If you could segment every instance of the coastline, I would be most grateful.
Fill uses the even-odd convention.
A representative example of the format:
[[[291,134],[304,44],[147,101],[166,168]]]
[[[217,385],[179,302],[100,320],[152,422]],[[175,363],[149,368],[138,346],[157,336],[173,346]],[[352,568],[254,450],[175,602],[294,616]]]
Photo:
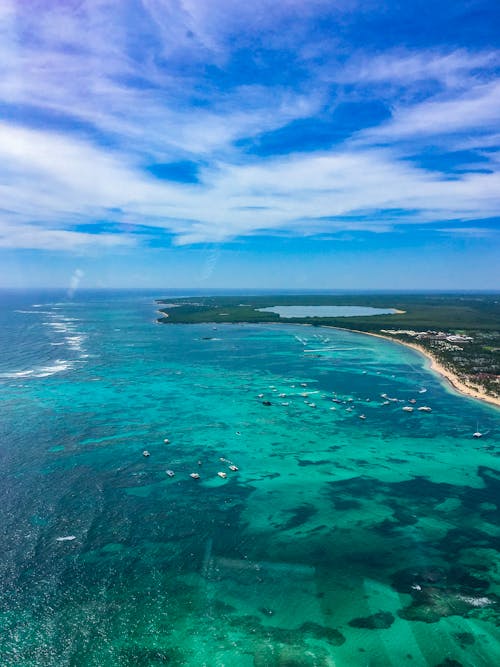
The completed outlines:
[[[500,399],[487,394],[481,389],[471,387],[462,382],[456,374],[444,367],[430,351],[416,344],[405,341],[378,333],[370,332],[344,327],[335,326],[324,324],[318,325],[323,328],[342,330],[365,335],[372,336],[405,346],[418,352],[424,356],[430,363],[430,369],[445,379],[452,388],[461,395],[487,403],[500,409]],[[273,321],[256,323],[242,322],[217,322],[213,324],[256,324],[275,325],[288,324],[284,321]],[[312,323],[301,323],[287,322],[296,326],[303,326],[312,327]],[[157,311],[164,317],[168,317],[168,314],[163,311]]]
[[[376,337],[391,341],[412,349],[420,353],[430,361],[430,368],[442,377],[458,392],[468,397],[483,401],[500,408],[500,398],[496,398],[487,394],[482,390],[473,388],[466,385],[452,372],[446,368],[426,349],[414,343],[403,341],[381,334],[350,329],[343,329],[345,330]],[[329,327],[332,328],[342,328],[340,327]]]

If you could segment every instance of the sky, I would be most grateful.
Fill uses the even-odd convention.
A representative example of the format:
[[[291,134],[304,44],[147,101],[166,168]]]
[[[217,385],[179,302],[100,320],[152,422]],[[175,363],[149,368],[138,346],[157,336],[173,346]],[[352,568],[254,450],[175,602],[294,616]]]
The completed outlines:
[[[0,0],[0,287],[151,287],[335,289],[500,289],[500,4],[495,0],[189,0]]]

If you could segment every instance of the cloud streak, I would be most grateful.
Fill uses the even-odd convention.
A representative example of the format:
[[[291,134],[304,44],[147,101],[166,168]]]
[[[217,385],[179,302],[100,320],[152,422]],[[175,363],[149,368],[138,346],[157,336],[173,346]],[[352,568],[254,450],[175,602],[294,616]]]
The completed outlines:
[[[500,103],[499,52],[492,48],[392,47],[375,54],[357,44],[348,57],[340,36],[330,40],[328,30],[318,36],[327,47],[322,62],[309,46],[325,21],[348,21],[355,3],[297,2],[272,3],[262,0],[245,7],[223,0],[213,2],[144,0],[140,3],[90,0],[57,6],[40,3],[32,13],[24,3],[3,2],[0,13],[0,98],[5,120],[0,123],[1,198],[0,247],[79,251],[87,247],[132,247],[164,235],[178,245],[214,242],[261,234],[309,236],[350,231],[381,232],[416,223],[464,224],[496,217],[500,209],[499,139]],[[301,121],[330,121],[323,146],[298,154],[291,128],[289,148],[282,155],[249,153],[245,147],[251,141]],[[198,182],[183,183],[152,177],[150,166],[187,161],[197,165]],[[368,119],[368,130],[354,123],[347,135],[336,131],[335,112],[349,104],[362,108]],[[421,163],[430,146],[442,156],[432,168]],[[461,149],[469,152],[460,164],[450,167],[448,155]],[[384,105],[388,118],[382,121],[370,114],[373,104]],[[134,234],[134,225],[148,233]]]

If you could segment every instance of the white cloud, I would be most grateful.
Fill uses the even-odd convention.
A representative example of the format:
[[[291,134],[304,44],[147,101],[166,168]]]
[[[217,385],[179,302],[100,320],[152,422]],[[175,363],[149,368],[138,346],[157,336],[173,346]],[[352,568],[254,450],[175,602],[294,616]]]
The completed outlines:
[[[448,87],[463,86],[468,84],[472,78],[477,80],[479,71],[486,80],[492,70],[500,65],[500,55],[497,51],[471,52],[460,49],[445,52],[436,50],[426,50],[415,52],[404,50],[391,51],[380,54],[359,53],[350,58],[346,65],[333,72],[331,76],[332,80],[345,83],[367,84],[371,83],[392,84],[407,87],[417,82],[436,80]]]
[[[358,53],[343,67],[332,67],[329,83],[321,76],[313,77],[301,89],[262,83],[213,87],[193,69],[221,63],[230,56],[231,35],[270,29],[277,15],[298,11],[307,14],[332,2],[260,1],[235,7],[231,0],[204,3],[194,0],[145,0],[141,3],[117,3],[106,0],[89,0],[77,3],[45,5],[32,15],[15,3],[0,4],[0,98],[12,107],[31,110],[45,130],[9,122],[0,123],[0,163],[3,167],[0,188],[0,246],[76,250],[93,246],[110,247],[138,243],[129,226],[141,225],[172,233],[179,244],[217,241],[264,232],[307,235],[352,230],[386,231],[394,225],[459,219],[476,220],[499,214],[500,196],[499,166],[493,153],[485,153],[491,173],[464,173],[451,177],[414,166],[402,150],[401,139],[413,142],[412,153],[429,142],[445,141],[487,147],[497,147],[500,100],[500,83],[493,75],[499,58],[497,52],[392,52],[372,57]],[[334,82],[360,88],[353,98],[370,100],[370,87],[411,86],[430,79],[439,82],[439,89],[415,102],[402,96],[394,106],[391,119],[328,151],[257,159],[244,154],[237,142],[283,127],[296,119],[314,117],[325,106],[328,84]],[[191,159],[200,162],[200,184],[178,184],[156,180],[145,171],[146,164]],[[111,220],[122,233],[90,233],[95,220]],[[327,101],[333,108],[338,100],[334,97]],[[140,24],[136,35],[129,27]],[[481,133],[476,143],[471,134]]]
[[[289,231],[306,234],[342,229],[376,229],[387,227],[388,222],[421,222],[454,218],[477,219],[495,215],[500,208],[500,175],[496,173],[465,173],[454,179],[417,168],[384,149],[350,150],[346,148],[321,154],[301,154],[258,161],[244,165],[225,162],[201,170],[201,184],[183,185],[157,180],[144,174],[131,157],[57,134],[0,124],[0,161],[10,164],[10,179],[0,187],[4,220],[10,223],[11,232],[16,221],[47,224],[47,244],[79,246],[88,240],[87,234],[73,234],[71,226],[88,224],[90,232],[94,220],[116,220],[124,225],[147,225],[173,233],[181,244],[220,240],[267,231]],[[39,248],[42,227],[22,226],[15,237],[25,248],[28,233],[33,233]],[[120,235],[98,234],[101,244],[119,243]],[[405,216],[395,213],[404,210],[411,212]]]
[[[470,91],[451,98],[432,99],[407,107],[395,108],[391,120],[375,128],[371,128],[359,134],[360,138],[365,141],[385,140],[392,141],[403,138],[428,137],[475,131],[483,134],[488,130],[493,131],[497,128],[500,121],[500,80],[496,80],[491,83],[476,85]]]

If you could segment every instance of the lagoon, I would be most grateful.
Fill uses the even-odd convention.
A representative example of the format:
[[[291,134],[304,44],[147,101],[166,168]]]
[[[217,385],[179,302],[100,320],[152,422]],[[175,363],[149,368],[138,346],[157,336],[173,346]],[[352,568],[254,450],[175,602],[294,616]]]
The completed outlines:
[[[401,311],[393,309],[357,306],[337,306],[321,305],[305,306],[300,305],[296,306],[274,306],[256,309],[260,312],[270,312],[277,313],[282,318],[311,317],[340,317],[367,316],[389,314],[396,314]]]

